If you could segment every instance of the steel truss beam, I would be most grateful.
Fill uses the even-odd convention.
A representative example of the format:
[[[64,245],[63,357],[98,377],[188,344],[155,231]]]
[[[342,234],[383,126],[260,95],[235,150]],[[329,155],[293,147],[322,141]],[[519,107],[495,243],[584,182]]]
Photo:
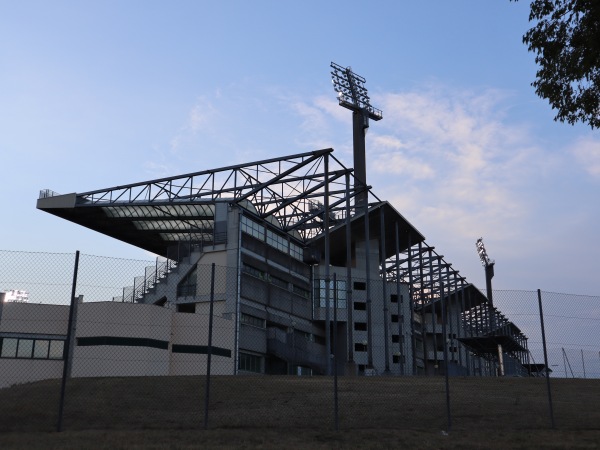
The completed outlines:
[[[158,207],[162,204],[187,204],[216,201],[227,201],[249,210],[262,218],[274,217],[284,231],[297,231],[296,236],[306,242],[323,232],[325,210],[324,205],[328,203],[328,218],[331,225],[344,220],[348,210],[350,214],[355,215],[355,207],[346,208],[346,197],[353,199],[359,192],[353,187],[354,183],[347,185],[346,174],[352,176],[353,170],[345,167],[332,155],[333,149],[324,149],[315,151],[192,173],[78,194],[78,206],[116,206],[130,204],[154,206]],[[329,159],[329,165],[325,165],[325,159]],[[367,187],[360,192],[369,192]],[[327,191],[329,199],[324,198]]]

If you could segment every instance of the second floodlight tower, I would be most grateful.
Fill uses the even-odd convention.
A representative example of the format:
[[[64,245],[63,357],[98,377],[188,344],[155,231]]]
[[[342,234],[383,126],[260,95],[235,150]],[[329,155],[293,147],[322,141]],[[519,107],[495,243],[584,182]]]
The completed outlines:
[[[490,325],[493,331],[494,327],[493,302],[492,279],[494,275],[494,269],[495,261],[490,259],[483,243],[483,239],[479,238],[476,242],[476,246],[478,254],[483,265],[485,270],[486,286],[487,296],[489,304],[491,309],[490,314]]]
[[[339,105],[351,110],[353,113],[353,143],[354,161],[355,191],[359,193],[356,196],[356,206],[363,205],[368,202],[368,195],[366,177],[365,137],[369,124],[369,119],[377,121],[382,119],[382,111],[372,106],[365,85],[366,80],[352,71],[351,67],[343,67],[333,62],[331,64],[331,72],[334,88],[338,94]]]

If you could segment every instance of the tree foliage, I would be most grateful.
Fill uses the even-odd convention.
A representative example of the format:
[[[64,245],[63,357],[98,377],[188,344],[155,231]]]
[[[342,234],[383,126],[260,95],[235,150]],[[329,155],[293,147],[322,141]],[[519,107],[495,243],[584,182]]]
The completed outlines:
[[[536,75],[536,79],[532,84],[537,95],[548,100],[553,109],[557,111],[555,120],[572,124],[578,122],[587,123],[593,128],[600,128],[600,0],[533,0],[530,7],[529,21],[537,23],[524,34],[523,41],[531,52],[536,54],[535,60],[539,67]]]

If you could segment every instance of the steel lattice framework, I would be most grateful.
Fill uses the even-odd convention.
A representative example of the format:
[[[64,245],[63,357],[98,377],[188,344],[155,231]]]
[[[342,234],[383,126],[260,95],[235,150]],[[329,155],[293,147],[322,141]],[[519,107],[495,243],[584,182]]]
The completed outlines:
[[[221,201],[234,203],[249,210],[263,219],[273,217],[282,230],[290,232],[305,242],[315,237],[323,230],[326,204],[331,225],[343,219],[347,215],[346,199],[356,196],[351,169],[346,168],[332,154],[332,148],[315,151],[215,169],[81,193],[77,195],[77,207],[101,207],[105,208],[123,206],[148,207],[154,210],[137,219],[154,219],[158,216],[180,219],[175,232],[186,228],[198,231],[190,216],[181,215],[180,211],[183,205],[196,205]],[[41,193],[40,198],[52,197],[54,193],[47,190]],[[203,218],[209,220],[213,218],[210,211]]]

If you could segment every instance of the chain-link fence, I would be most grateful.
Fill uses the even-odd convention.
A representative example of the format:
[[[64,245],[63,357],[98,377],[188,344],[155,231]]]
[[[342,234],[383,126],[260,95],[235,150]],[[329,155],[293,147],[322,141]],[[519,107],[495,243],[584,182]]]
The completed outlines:
[[[128,260],[76,254],[55,254],[0,251],[0,291],[5,294],[0,306],[0,403],[5,405],[1,431],[71,429],[175,429],[243,427],[248,428],[273,427],[324,429],[390,429],[437,430],[485,428],[535,429],[544,428],[595,429],[600,421],[600,298],[532,291],[493,291],[493,303],[485,301],[471,288],[445,294],[435,301],[397,281],[357,278],[334,272],[322,277],[316,272],[296,282],[263,267],[240,264],[240,268],[180,260]],[[540,310],[543,304],[545,337],[542,332]]]

